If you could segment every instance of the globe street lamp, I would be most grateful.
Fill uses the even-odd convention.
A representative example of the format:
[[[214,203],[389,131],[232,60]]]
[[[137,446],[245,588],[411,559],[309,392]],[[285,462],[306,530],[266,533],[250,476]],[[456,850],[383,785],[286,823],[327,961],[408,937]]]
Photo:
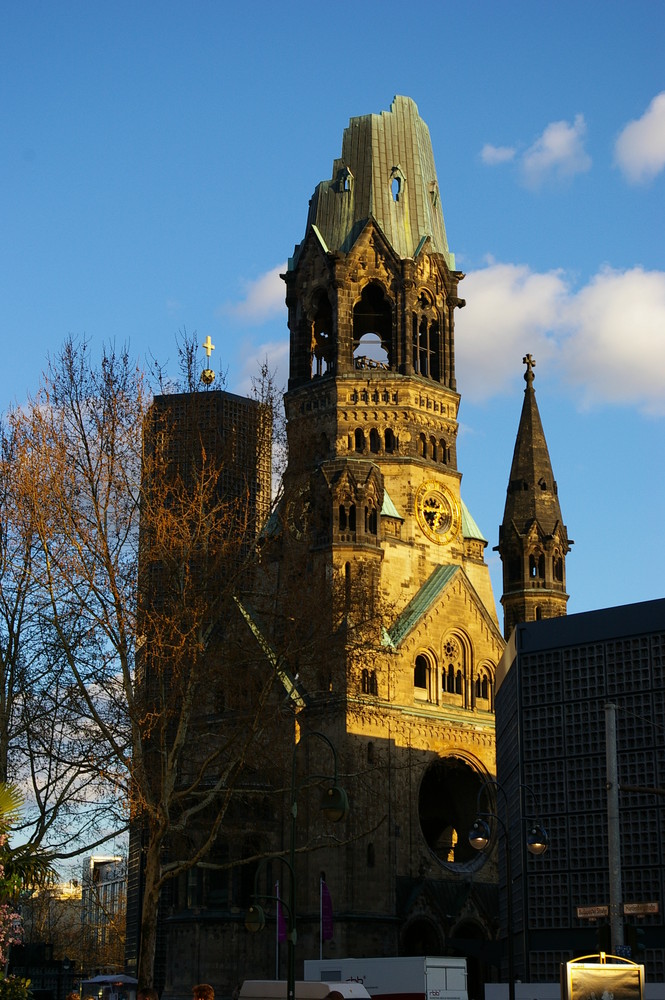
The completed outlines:
[[[296,825],[298,810],[298,792],[301,787],[325,781],[327,786],[323,792],[320,805],[321,811],[326,819],[332,822],[341,822],[349,812],[348,798],[346,792],[338,783],[337,757],[334,745],[326,735],[317,731],[302,731],[300,739],[293,747],[290,798],[291,825],[290,830],[289,860],[278,854],[263,860],[256,872],[253,899],[277,899],[279,897],[261,894],[257,890],[257,880],[259,872],[268,860],[278,859],[287,866],[290,874],[289,903],[279,900],[287,911],[288,919],[287,946],[287,1000],[295,1000],[295,947],[297,939],[296,920],[297,881],[295,871],[296,837]],[[333,776],[310,774],[301,785],[297,785],[296,753],[299,746],[311,736],[326,744],[333,755]],[[247,912],[245,920],[246,929],[252,932],[260,931],[265,925],[265,915],[258,903],[253,903]]]
[[[478,815],[471,828],[468,835],[470,846],[479,851],[487,850],[492,838],[492,832],[489,820],[494,821],[503,835],[506,878],[506,898],[507,914],[506,923],[508,970],[508,990],[509,1000],[515,1000],[514,943],[512,928],[513,911],[512,904],[512,879],[511,854],[507,828],[504,822],[496,813],[479,811],[481,793],[485,792],[490,802],[489,789],[490,785],[503,795],[506,814],[508,810],[508,800],[504,789],[497,781],[491,780],[484,783],[479,790],[477,800],[477,811]],[[526,832],[525,839],[527,850],[536,857],[547,852],[549,842],[547,833],[539,823],[531,822]],[[535,799],[533,791],[527,786],[520,786],[527,789]]]

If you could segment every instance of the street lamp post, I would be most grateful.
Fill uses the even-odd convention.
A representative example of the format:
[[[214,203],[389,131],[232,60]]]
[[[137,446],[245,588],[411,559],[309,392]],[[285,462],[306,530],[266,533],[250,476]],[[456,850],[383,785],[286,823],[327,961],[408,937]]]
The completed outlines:
[[[506,897],[507,915],[506,920],[509,1000],[515,1000],[514,944],[512,923],[513,911],[511,852],[506,824],[496,813],[479,811],[482,792],[486,792],[489,800],[488,786],[492,786],[503,795],[506,815],[508,811],[508,801],[504,788],[496,781],[491,780],[484,783],[478,791],[477,808],[478,815],[469,832],[469,841],[472,847],[479,851],[486,850],[492,839],[492,832],[488,820],[494,820],[503,834],[506,877]],[[527,850],[536,857],[544,854],[549,844],[547,833],[539,823],[533,821],[529,826],[525,839]],[[532,795],[532,790],[524,785]]]
[[[611,943],[612,952],[617,955],[621,955],[624,944],[621,858],[619,815],[619,786],[617,752],[616,705],[608,702],[605,707],[607,818],[608,823],[609,910]]]
[[[314,737],[327,745],[333,756],[333,775],[323,775],[311,774],[307,776],[306,783],[326,782],[327,786],[323,794],[320,808],[325,817],[334,823],[345,819],[349,808],[348,799],[345,791],[338,783],[337,755],[332,741],[323,733],[316,731],[303,731],[300,739],[293,747],[290,798],[291,825],[290,830],[289,859],[277,854],[265,859],[255,873],[254,899],[277,899],[277,897],[257,893],[257,878],[262,866],[269,860],[277,859],[286,865],[290,872],[288,904],[280,900],[287,910],[288,920],[287,947],[287,1000],[295,1000],[295,947],[297,939],[296,917],[297,909],[297,882],[295,870],[296,834],[298,807],[298,792],[301,786],[297,785],[296,752],[306,738]],[[260,931],[265,925],[265,915],[262,908],[257,904],[252,904],[246,916],[245,925],[249,931]]]

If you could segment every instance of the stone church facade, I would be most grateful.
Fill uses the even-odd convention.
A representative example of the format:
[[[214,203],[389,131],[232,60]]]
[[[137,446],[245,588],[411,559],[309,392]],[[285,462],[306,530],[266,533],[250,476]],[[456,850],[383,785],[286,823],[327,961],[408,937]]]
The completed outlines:
[[[483,983],[497,963],[498,905],[495,859],[473,851],[467,837],[478,810],[491,808],[481,789],[495,774],[494,677],[504,646],[485,556],[487,543],[464,502],[457,453],[459,395],[455,373],[455,321],[462,275],[449,249],[429,132],[412,100],[396,96],[389,111],[351,119],[330,179],[319,183],[311,200],[305,233],[284,274],[290,336],[290,367],[286,403],[288,458],[281,498],[261,534],[255,579],[242,597],[247,643],[260,639],[272,664],[280,664],[289,751],[280,806],[258,847],[266,854],[292,851],[297,899],[296,975],[300,979],[303,959],[323,957],[461,954],[468,957],[470,996],[479,1000]],[[513,624],[522,615],[546,617],[565,613],[565,557],[569,546],[549,465],[523,414],[498,549],[504,562],[504,610]],[[231,893],[209,905],[203,890],[192,908],[184,891],[164,906],[164,992],[171,997],[188,996],[191,983],[207,979],[223,997],[243,979],[275,977],[275,934],[249,935],[243,925],[243,900]],[[311,789],[318,779],[333,773],[349,797],[349,816],[334,828],[323,822]],[[320,878],[324,878],[333,902],[333,937],[320,944]],[[288,903],[290,874],[286,862],[274,860],[269,875],[280,880]],[[286,946],[276,965],[285,976]],[[252,887],[247,868],[237,884]],[[537,464],[527,470],[529,448]],[[297,821],[288,817],[297,798]],[[529,417],[538,410],[530,394]]]

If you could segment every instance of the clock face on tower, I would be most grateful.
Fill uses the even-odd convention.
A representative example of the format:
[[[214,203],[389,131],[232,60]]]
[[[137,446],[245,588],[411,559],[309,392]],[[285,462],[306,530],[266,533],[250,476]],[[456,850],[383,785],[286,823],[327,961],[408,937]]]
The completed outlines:
[[[439,544],[444,544],[458,534],[461,524],[461,509],[458,501],[447,487],[435,481],[425,481],[418,489],[415,500],[415,511],[418,525],[429,540]]]

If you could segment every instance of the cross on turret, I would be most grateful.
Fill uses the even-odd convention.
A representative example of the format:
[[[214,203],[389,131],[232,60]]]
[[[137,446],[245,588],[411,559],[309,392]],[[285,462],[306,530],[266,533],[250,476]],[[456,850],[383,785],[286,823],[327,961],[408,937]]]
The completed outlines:
[[[533,370],[535,368],[536,362],[530,353],[527,353],[523,358],[523,363],[527,366],[527,370],[524,375],[524,379],[528,382],[532,382],[535,377]]]
[[[210,367],[206,367],[202,372],[200,378],[201,382],[206,385],[211,385],[215,378],[214,372]],[[201,346],[203,347],[206,352],[207,358],[210,359],[212,351],[215,349],[215,345],[212,343],[210,335],[208,335]]]

